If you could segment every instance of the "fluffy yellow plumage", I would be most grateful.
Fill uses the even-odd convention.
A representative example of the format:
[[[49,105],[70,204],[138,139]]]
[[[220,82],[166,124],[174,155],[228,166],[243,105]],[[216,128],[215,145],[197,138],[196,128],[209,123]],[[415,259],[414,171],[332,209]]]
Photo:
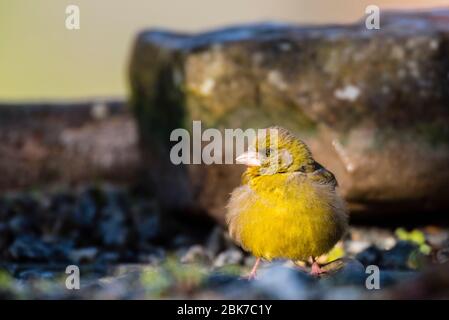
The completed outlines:
[[[231,237],[246,250],[258,257],[268,260],[283,258],[294,260],[304,260],[317,257],[329,251],[342,236],[347,228],[347,217],[343,200],[336,192],[337,183],[332,173],[327,170],[315,161],[306,145],[286,130],[275,126],[266,136],[256,140],[255,151],[243,154],[236,160],[250,165],[243,177],[243,185],[233,191],[228,206],[227,220]],[[269,143],[271,133],[276,132],[276,147]],[[319,266],[314,262],[312,266],[312,273],[321,273]],[[259,258],[250,276],[254,277]]]

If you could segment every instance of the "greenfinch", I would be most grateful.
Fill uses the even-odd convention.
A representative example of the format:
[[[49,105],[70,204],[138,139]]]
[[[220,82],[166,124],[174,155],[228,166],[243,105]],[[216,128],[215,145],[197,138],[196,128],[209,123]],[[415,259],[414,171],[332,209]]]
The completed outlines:
[[[344,201],[336,191],[337,182],[333,174],[313,159],[312,155],[307,145],[284,128],[270,127],[264,136],[255,138],[255,147],[237,157],[236,162],[249,166],[242,176],[242,184],[232,192],[227,208],[226,220],[231,238],[245,250],[251,252],[256,258],[256,262],[248,278],[254,278],[261,259],[270,261],[279,258],[297,261],[305,261],[311,258],[311,274],[318,275],[324,272],[315,259],[330,251],[347,230],[348,220]],[[276,135],[276,144],[271,143],[272,138]]]

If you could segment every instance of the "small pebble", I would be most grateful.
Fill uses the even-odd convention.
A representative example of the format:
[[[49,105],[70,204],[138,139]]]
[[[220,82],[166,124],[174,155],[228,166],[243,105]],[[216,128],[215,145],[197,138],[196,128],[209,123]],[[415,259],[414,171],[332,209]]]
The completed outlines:
[[[211,259],[209,255],[206,251],[203,246],[199,245],[195,245],[191,247],[190,247],[184,255],[180,258],[181,263],[209,263]]]
[[[76,264],[93,262],[96,257],[98,253],[98,249],[95,247],[85,247],[87,248],[83,248],[72,250],[69,254],[69,259]]]
[[[445,263],[449,261],[449,248],[445,248],[438,250],[436,254],[436,260],[441,264]]]
[[[230,249],[220,253],[216,258],[213,263],[214,268],[215,267],[221,267],[225,265],[236,264],[241,264],[243,261],[243,254],[241,250],[237,249]]]

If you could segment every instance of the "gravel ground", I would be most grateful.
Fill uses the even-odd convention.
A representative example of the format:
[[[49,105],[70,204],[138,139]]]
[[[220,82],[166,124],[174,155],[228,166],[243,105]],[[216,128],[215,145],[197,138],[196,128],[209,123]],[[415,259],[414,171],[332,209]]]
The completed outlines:
[[[446,274],[449,257],[449,229],[436,226],[428,226],[411,230],[353,226],[345,238],[327,255],[320,259],[329,272],[318,279],[307,274],[308,263],[294,263],[286,261],[263,262],[257,279],[251,282],[239,277],[248,272],[255,259],[234,245],[227,236],[223,228],[205,220],[180,216],[176,218],[162,215],[149,192],[141,188],[123,188],[115,186],[103,185],[77,189],[33,191],[4,195],[0,201],[0,297],[11,299],[65,299],[72,298],[95,299],[227,298],[242,299],[327,299],[400,298],[411,292],[408,288],[419,288],[417,298],[434,298],[449,297],[449,281],[443,276],[442,280],[436,276]],[[67,289],[66,267],[74,264],[80,269],[80,289]],[[421,283],[430,283],[426,280],[429,274],[438,279],[434,281],[439,289],[423,290]],[[373,265],[379,268],[378,284],[372,276],[377,271],[366,267]]]

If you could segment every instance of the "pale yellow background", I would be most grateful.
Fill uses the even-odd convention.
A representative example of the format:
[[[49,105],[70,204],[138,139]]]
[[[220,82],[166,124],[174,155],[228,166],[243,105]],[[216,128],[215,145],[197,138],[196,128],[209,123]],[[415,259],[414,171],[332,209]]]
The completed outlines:
[[[185,31],[198,31],[230,24],[272,20],[302,23],[339,23],[355,21],[364,15],[365,6],[375,4],[383,8],[422,8],[436,6],[449,6],[449,0],[380,0],[376,1],[354,0],[192,0],[45,0],[0,0],[0,101],[11,100],[58,99],[107,96],[126,96],[126,71],[131,44],[137,32],[145,28],[158,27],[170,28]],[[81,11],[81,31],[68,31],[65,27],[65,7],[69,4],[78,4]]]

